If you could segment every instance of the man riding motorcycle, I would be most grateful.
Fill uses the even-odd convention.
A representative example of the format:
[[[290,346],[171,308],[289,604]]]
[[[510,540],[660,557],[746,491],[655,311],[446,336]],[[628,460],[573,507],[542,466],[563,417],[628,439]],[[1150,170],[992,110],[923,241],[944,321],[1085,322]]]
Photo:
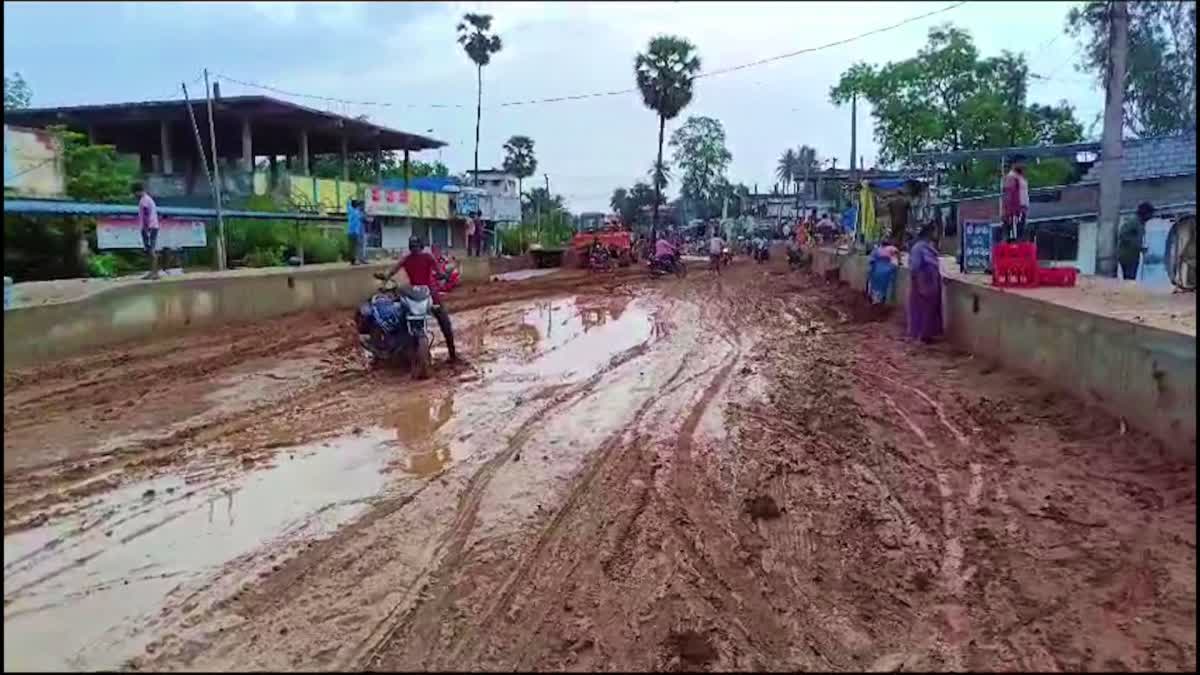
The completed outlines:
[[[424,250],[424,243],[418,235],[409,238],[409,253],[401,258],[384,278],[391,279],[403,268],[412,286],[426,286],[430,288],[433,304],[431,312],[436,319],[447,346],[450,363],[458,363],[452,327],[448,313],[442,304],[435,279],[438,264],[433,255]]]

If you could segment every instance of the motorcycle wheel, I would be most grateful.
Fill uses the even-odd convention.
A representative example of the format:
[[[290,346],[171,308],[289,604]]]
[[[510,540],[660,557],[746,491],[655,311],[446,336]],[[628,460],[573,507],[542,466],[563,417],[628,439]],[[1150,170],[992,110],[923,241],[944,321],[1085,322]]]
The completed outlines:
[[[414,377],[421,380],[430,378],[431,372],[431,355],[429,338],[425,335],[416,336],[416,344],[414,348],[413,362],[412,365]]]

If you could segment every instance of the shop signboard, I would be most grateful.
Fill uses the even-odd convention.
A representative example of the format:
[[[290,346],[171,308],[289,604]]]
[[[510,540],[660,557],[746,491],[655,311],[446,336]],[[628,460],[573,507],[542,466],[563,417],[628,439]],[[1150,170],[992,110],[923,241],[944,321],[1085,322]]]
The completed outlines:
[[[140,221],[135,217],[102,217],[97,220],[96,235],[98,249],[143,249]],[[202,248],[207,246],[206,229],[204,221],[160,217],[157,247],[163,249]]]
[[[367,215],[373,216],[400,217],[409,216],[409,195],[407,190],[397,190],[389,189],[379,186],[372,186],[366,190],[364,209]]]
[[[964,221],[962,226],[961,247],[961,270],[965,273],[985,273],[991,269],[991,257],[993,237],[992,230],[998,225],[985,221]]]

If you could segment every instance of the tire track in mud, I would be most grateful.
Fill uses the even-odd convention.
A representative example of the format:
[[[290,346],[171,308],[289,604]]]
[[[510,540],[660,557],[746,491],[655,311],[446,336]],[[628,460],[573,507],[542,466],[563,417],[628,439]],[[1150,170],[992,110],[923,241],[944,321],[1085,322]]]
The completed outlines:
[[[433,557],[440,560],[437,571],[423,571],[412,586],[420,595],[432,579],[440,579],[442,586],[432,601],[406,607],[403,602],[389,613],[349,660],[353,664],[369,668],[379,660],[380,652],[390,646],[405,629],[423,632],[421,643],[432,649],[437,646],[437,641],[426,634],[430,631],[441,632],[437,620],[444,614],[452,591],[453,571],[462,566],[465,544],[475,525],[479,505],[493,476],[521,450],[547,416],[574,405],[588,396],[603,377],[613,370],[645,354],[654,338],[653,332],[647,340],[614,356],[605,366],[581,383],[550,397],[549,401],[520,425],[510,438],[504,450],[487,461],[472,477],[459,501],[454,520]],[[431,616],[429,620],[422,621],[421,615]],[[403,610],[408,616],[398,616]]]

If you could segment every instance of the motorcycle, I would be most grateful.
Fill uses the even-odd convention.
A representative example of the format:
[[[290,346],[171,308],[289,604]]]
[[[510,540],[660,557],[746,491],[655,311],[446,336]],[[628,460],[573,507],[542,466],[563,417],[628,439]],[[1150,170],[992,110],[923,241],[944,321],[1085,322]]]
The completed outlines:
[[[378,291],[356,309],[355,321],[359,341],[371,368],[391,363],[405,362],[419,380],[429,378],[432,362],[430,348],[432,336],[429,323],[433,308],[432,293],[428,286],[413,286],[401,287],[380,273],[374,276],[382,282]]]
[[[754,258],[757,263],[764,263],[768,261],[769,257],[769,246],[765,243],[762,244],[755,247],[754,254]]]
[[[722,267],[728,267],[732,262],[732,253],[729,246],[725,245],[722,249],[722,252],[720,258],[720,263]]]
[[[612,257],[608,249],[603,246],[594,246],[589,255],[589,267],[594,271],[610,271],[612,267]]]
[[[676,253],[670,257],[664,259],[656,256],[651,258],[648,262],[648,267],[652,278],[656,278],[672,273],[681,278],[685,277],[687,273],[686,264],[679,253]]]
[[[443,256],[436,256],[437,266],[435,277],[437,284],[436,291],[440,293],[446,293],[454,289],[460,284],[461,278],[461,273],[454,259],[452,258],[448,259]]]

